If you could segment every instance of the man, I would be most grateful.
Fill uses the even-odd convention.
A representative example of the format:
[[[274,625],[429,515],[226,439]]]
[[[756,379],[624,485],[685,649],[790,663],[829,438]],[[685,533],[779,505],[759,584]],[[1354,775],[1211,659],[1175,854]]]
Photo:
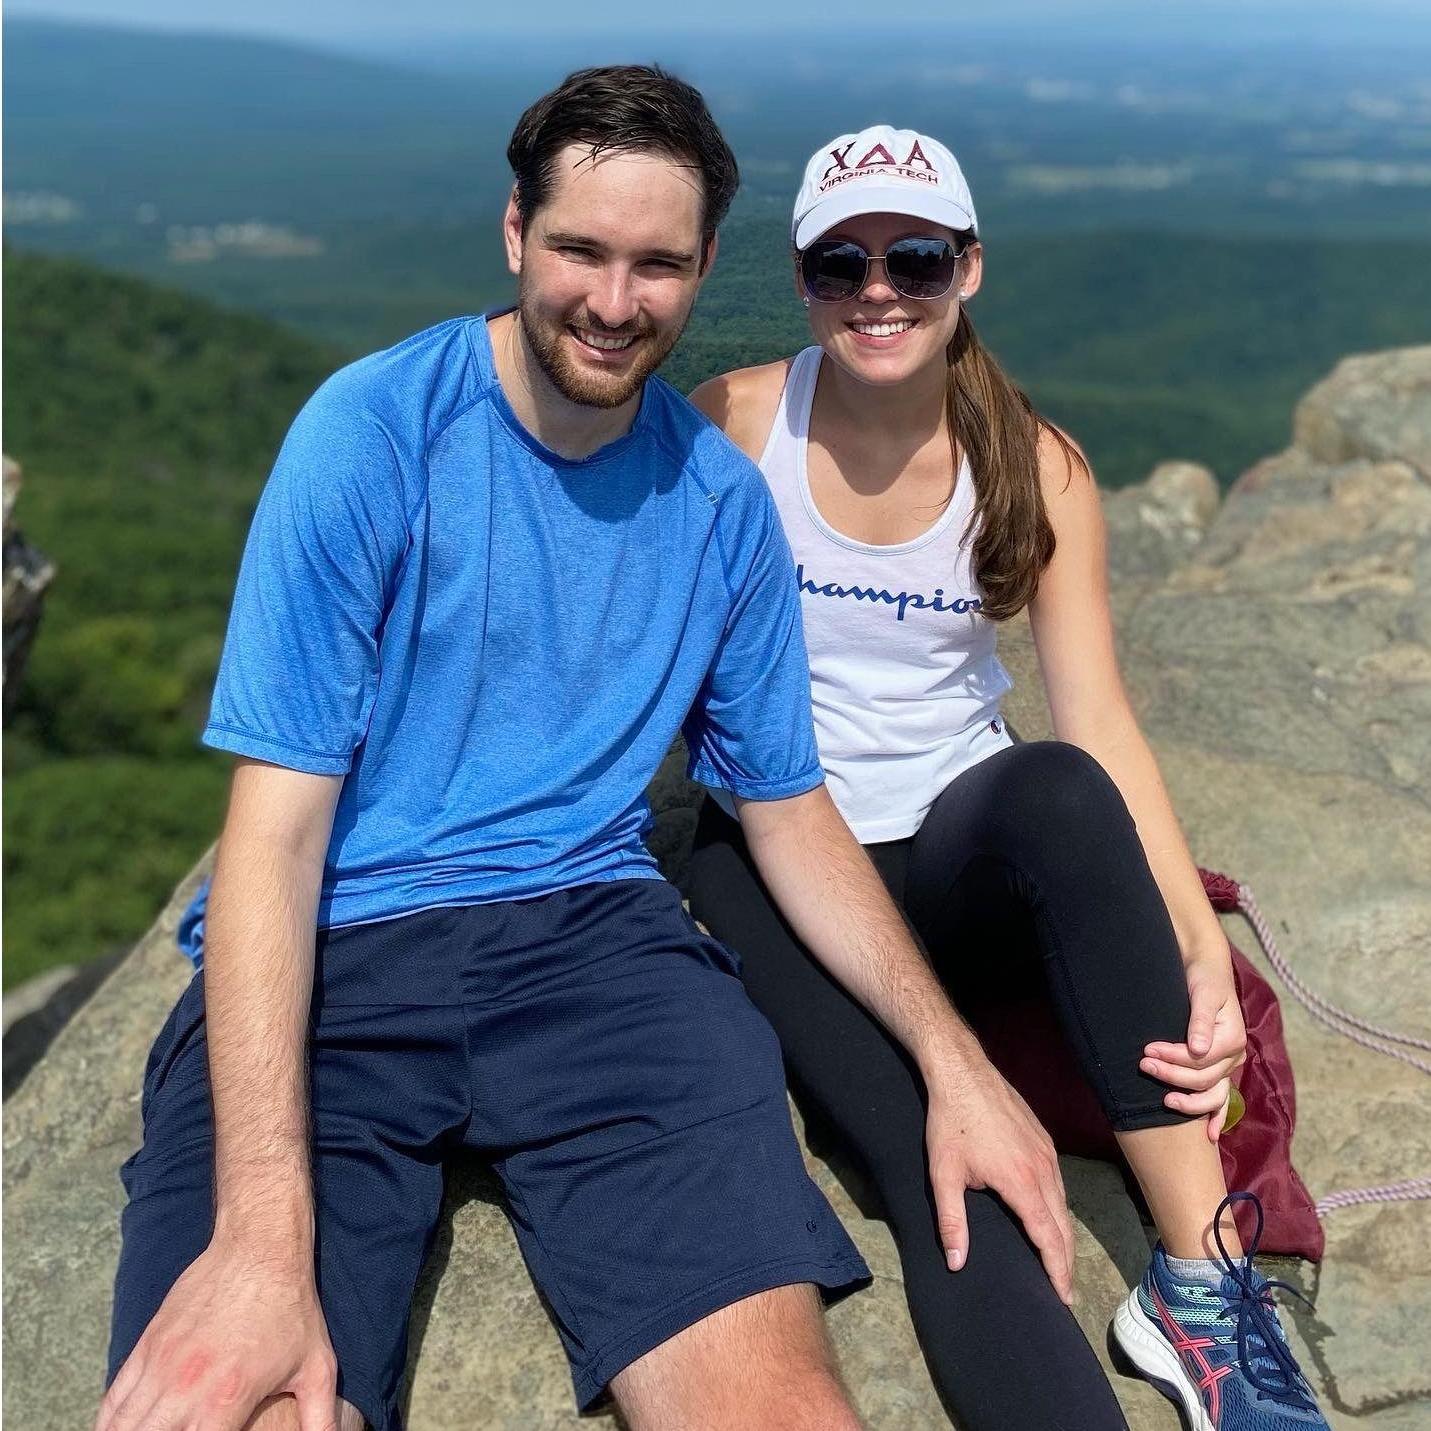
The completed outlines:
[[[503,234],[520,293],[518,313],[442,324],[330,378],[293,425],[261,502],[244,559],[206,742],[240,755],[209,903],[207,966],[172,1014],[146,1070],[144,1148],[131,1160],[103,1431],[151,1427],[396,1427],[409,1298],[440,1208],[443,1156],[460,1145],[482,1150],[503,1179],[523,1253],[557,1320],[582,1406],[611,1389],[632,1428],[855,1426],[833,1370],[814,1288],[836,1296],[869,1274],[799,1160],[774,1036],[743,995],[731,954],[694,927],[643,846],[645,785],[683,722],[695,775],[733,792],[764,874],[808,946],[905,1042],[929,1086],[931,1174],[952,1267],[965,1256],[962,1188],[994,1185],[1019,1209],[1066,1293],[1072,1244],[1050,1144],[953,1015],[871,868],[824,793],[809,716],[808,681],[789,553],[759,472],[653,373],[684,328],[736,184],[735,162],[696,91],[654,69],[623,67],[577,73],[521,117],[508,151],[517,179]]]

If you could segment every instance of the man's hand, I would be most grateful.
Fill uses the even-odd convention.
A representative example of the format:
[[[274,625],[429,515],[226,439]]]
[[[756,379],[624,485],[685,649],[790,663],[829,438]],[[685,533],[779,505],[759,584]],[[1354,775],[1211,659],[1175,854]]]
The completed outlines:
[[[987,1063],[981,1070],[963,1070],[952,1077],[930,1079],[926,1143],[941,1240],[950,1270],[959,1271],[968,1261],[970,1242],[964,1197],[967,1188],[987,1188],[998,1194],[1019,1219],[1040,1254],[1051,1281],[1065,1304],[1072,1304],[1074,1237],[1057,1157],[1052,1142],[1019,1094]]]
[[[301,1431],[336,1431],[336,1362],[316,1293],[311,1262],[304,1266],[285,1253],[266,1256],[247,1246],[222,1242],[217,1237],[176,1282],[115,1379],[100,1408],[94,1431],[143,1431],[147,1428],[203,1427],[207,1431],[240,1431],[267,1397],[284,1394],[295,1396]]]
[[[1168,1107],[1191,1115],[1205,1115],[1208,1138],[1215,1143],[1223,1130],[1231,1089],[1230,1074],[1244,1062],[1246,1034],[1226,942],[1188,959],[1185,964],[1191,1007],[1186,1043],[1149,1043],[1139,1066],[1144,1072],[1175,1087],[1163,1100]]]
[[[1013,1210],[1040,1251],[1053,1284],[1066,1302],[1072,1297],[1073,1234],[1053,1144],[1021,1098],[996,1071],[956,1012],[866,855],[843,822],[823,786],[804,795],[771,802],[736,801],[757,869],[794,931],[819,962],[898,1038],[917,1064],[929,1095],[926,1144],[942,1242],[952,1271],[964,1265],[970,1248],[963,1193],[968,1187],[993,1189]]]
[[[316,1293],[305,1052],[313,981],[316,910],[324,858],[341,781],[245,759],[237,764],[209,902],[204,997],[214,1124],[215,1232],[207,1248],[176,1281],[104,1397],[95,1431],[177,1431],[178,1427],[238,1431],[269,1396],[293,1395],[303,1431],[334,1431],[336,1365]]]

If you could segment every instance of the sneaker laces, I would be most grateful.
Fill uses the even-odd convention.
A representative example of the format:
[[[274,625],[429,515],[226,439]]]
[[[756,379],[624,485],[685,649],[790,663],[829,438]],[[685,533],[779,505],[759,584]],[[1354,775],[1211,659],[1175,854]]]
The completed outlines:
[[[1224,1318],[1237,1317],[1237,1351],[1243,1372],[1260,1396],[1299,1410],[1315,1410],[1315,1401],[1280,1328],[1271,1291],[1278,1287],[1310,1306],[1314,1305],[1298,1289],[1283,1281],[1264,1278],[1251,1264],[1260,1244],[1265,1219],[1259,1199],[1251,1192],[1230,1192],[1220,1204],[1212,1226],[1224,1273],[1221,1296],[1230,1304],[1219,1315]],[[1242,1260],[1230,1256],[1221,1233],[1221,1217],[1237,1202],[1250,1202],[1256,1214],[1256,1227]],[[1262,1349],[1253,1347],[1254,1337]]]

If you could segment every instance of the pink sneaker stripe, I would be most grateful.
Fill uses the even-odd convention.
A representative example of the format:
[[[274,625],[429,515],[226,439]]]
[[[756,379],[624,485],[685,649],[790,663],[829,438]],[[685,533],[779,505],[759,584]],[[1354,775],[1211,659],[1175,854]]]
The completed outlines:
[[[1186,1366],[1204,1397],[1207,1413],[1214,1427],[1218,1427],[1220,1419],[1220,1390],[1218,1382],[1233,1371],[1231,1366],[1213,1367],[1204,1354],[1204,1350],[1217,1344],[1214,1337],[1191,1337],[1176,1319],[1159,1294],[1155,1285],[1149,1286],[1164,1332]]]

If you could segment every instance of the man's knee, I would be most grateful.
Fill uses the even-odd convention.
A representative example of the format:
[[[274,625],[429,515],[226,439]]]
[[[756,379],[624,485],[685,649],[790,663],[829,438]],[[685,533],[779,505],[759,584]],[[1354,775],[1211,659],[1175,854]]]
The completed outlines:
[[[612,1382],[612,1391],[633,1431],[687,1431],[817,1431],[858,1431],[859,1425],[838,1378],[817,1291],[806,1283],[761,1292],[721,1309],[680,1332],[623,1370]]]
[[[267,1399],[245,1426],[244,1431],[301,1431],[296,1400],[291,1396],[280,1396]],[[348,1402],[338,1399],[337,1404],[336,1431],[366,1431],[367,1424],[361,1413]]]

